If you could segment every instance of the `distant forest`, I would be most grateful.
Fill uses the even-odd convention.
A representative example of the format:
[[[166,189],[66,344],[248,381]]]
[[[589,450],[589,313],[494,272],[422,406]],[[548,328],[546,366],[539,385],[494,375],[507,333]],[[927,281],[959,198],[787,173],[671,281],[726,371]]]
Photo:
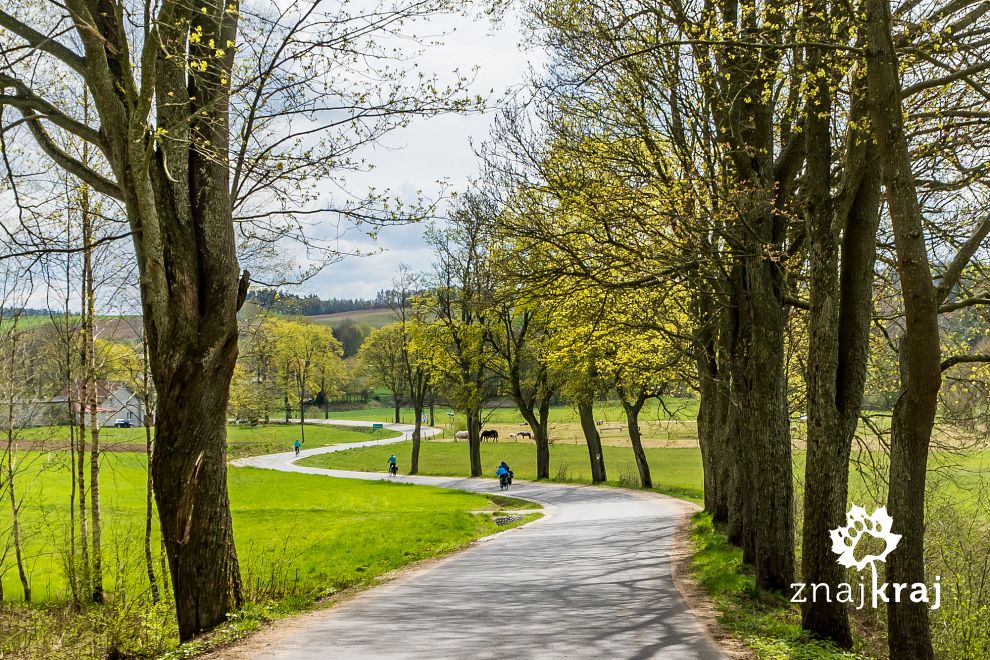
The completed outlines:
[[[31,316],[36,316],[49,315],[51,311],[43,309],[21,308],[0,307],[0,317],[9,318],[16,316],[22,316],[26,317]]]
[[[378,292],[373,300],[361,299],[351,299],[333,298],[324,300],[315,295],[301,296],[295,294],[282,292],[276,289],[267,288],[249,292],[247,299],[257,304],[262,308],[283,314],[292,314],[309,316],[383,308],[387,306],[391,292],[383,290]]]

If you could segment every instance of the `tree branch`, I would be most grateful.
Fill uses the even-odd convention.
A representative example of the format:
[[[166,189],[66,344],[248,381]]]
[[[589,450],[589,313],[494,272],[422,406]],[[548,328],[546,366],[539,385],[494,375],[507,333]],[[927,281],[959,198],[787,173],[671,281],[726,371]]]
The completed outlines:
[[[37,144],[56,164],[100,193],[119,200],[122,199],[122,194],[117,183],[103,176],[65,152],[54,142],[41,125],[39,115],[25,114],[28,126]]]
[[[0,89],[10,87],[17,91],[15,96],[0,94],[0,103],[15,107],[22,111],[31,110],[35,111],[34,116],[47,119],[61,128],[100,148],[100,137],[98,131],[68,116],[48,101],[35,93],[22,82],[5,74],[0,73]]]
[[[906,98],[923,90],[941,86],[958,80],[965,79],[973,75],[990,69],[990,62],[985,62],[960,70],[956,70],[952,73],[942,77],[936,78],[927,78],[903,89],[902,94],[902,98]]]
[[[939,313],[945,313],[972,306],[979,305],[990,305],[990,297],[983,296],[985,297],[974,297],[946,304],[941,305],[938,310]]]
[[[0,10],[0,26],[19,36],[32,46],[57,58],[78,73],[85,76],[85,59],[54,39],[35,30],[1,9]]]
[[[990,214],[980,221],[973,233],[959,249],[952,261],[942,275],[936,291],[936,302],[941,303],[945,301],[952,289],[959,280],[964,269],[990,232]]]
[[[941,371],[945,371],[958,364],[965,363],[985,363],[990,362],[990,354],[975,354],[973,355],[958,355],[949,357],[941,362]]]

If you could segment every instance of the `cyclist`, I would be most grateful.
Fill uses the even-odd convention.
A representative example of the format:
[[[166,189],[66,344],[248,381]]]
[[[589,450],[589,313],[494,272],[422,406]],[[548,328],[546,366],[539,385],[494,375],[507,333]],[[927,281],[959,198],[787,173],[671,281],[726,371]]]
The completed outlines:
[[[394,453],[389,456],[388,461],[388,466],[389,474],[393,476],[397,475],[397,459]]]
[[[496,470],[496,476],[498,476],[500,485],[500,489],[507,489],[509,485],[510,473],[506,465],[503,461]]]
[[[301,447],[301,442],[299,439],[295,440],[294,445],[295,454],[297,457],[300,453]]]

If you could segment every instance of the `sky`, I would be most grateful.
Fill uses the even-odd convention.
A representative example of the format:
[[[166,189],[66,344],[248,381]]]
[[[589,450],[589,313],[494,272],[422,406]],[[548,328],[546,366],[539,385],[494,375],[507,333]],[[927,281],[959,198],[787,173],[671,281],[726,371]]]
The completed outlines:
[[[371,150],[365,155],[376,164],[373,173],[350,179],[354,187],[371,185],[379,189],[387,188],[407,199],[413,198],[417,189],[428,195],[439,190],[436,181],[446,179],[452,190],[464,190],[469,180],[477,174],[478,163],[471,145],[485,141],[495,114],[494,110],[483,114],[443,116],[416,120],[409,126],[384,137],[384,148]],[[428,52],[419,62],[422,69],[444,77],[455,66],[465,71],[478,67],[472,91],[485,95],[494,90],[493,99],[524,82],[529,62],[539,60],[539,54],[522,49],[518,17],[509,15],[495,27],[486,17],[447,17],[435,22],[437,32],[449,33],[443,39],[443,45]],[[371,257],[350,257],[330,266],[297,289],[298,293],[315,294],[323,298],[373,298],[376,292],[389,287],[401,264],[407,264],[417,271],[428,270],[432,264],[432,253],[423,240],[424,224],[383,228],[375,242],[358,232],[349,232],[342,243],[343,247],[358,247],[364,252],[379,250]]]

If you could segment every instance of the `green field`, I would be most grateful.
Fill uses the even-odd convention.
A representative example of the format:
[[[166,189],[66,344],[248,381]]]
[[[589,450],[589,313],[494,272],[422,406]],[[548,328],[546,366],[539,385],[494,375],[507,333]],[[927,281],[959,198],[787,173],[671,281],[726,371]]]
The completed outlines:
[[[257,588],[257,581],[270,578],[265,572],[274,565],[280,566],[289,587],[303,595],[360,584],[400,565],[449,550],[496,529],[490,519],[466,513],[491,507],[486,497],[453,491],[385,482],[365,482],[233,467],[229,474],[230,497],[242,570],[248,588]],[[24,551],[35,602],[64,600],[68,594],[64,565],[69,541],[66,528],[70,485],[67,452],[20,452],[17,477]],[[101,475],[104,562],[109,592],[142,593],[148,587],[142,561],[146,464],[142,454],[122,453],[104,454]],[[21,590],[11,552],[3,563],[3,586],[7,600],[20,600]],[[11,521],[9,506],[0,507],[0,528],[6,536]]]
[[[300,320],[328,325],[335,328],[348,319],[359,325],[363,324],[377,329],[397,320],[394,312],[389,309],[370,309],[330,314],[300,317]]]
[[[698,407],[698,400],[691,398],[667,398],[662,401],[652,400],[645,405],[640,415],[640,420],[644,422],[650,421],[693,420],[697,417]],[[393,422],[394,418],[394,409],[389,407],[371,407],[351,410],[333,410],[330,414],[331,419]],[[489,426],[516,424],[522,424],[524,421],[515,406],[486,410],[483,420]],[[610,401],[601,403],[595,406],[595,418],[609,423],[625,423],[625,414],[618,402]],[[550,408],[549,423],[579,423],[576,407],[568,405],[558,405]],[[446,427],[453,418],[454,427],[462,429],[465,425],[464,416],[458,414],[451,418],[448,414],[451,410],[448,406],[438,405],[434,408],[437,426]],[[403,406],[400,410],[401,423],[414,423],[414,410]]]
[[[687,448],[648,449],[647,454],[656,490],[700,503],[703,498],[703,477],[699,450]],[[311,457],[300,461],[304,465],[336,469],[367,471],[382,471],[389,452],[394,451],[399,459],[400,472],[408,468],[411,443],[405,442],[382,447],[361,448]],[[426,442],[421,445],[420,474],[466,476],[470,473],[467,442]],[[494,472],[500,461],[507,461],[516,477],[522,479],[535,479],[535,446],[531,443],[498,442],[481,444],[482,463],[486,474],[494,479]],[[587,447],[575,445],[554,445],[551,449],[550,474],[552,479],[589,483],[591,477]],[[610,483],[617,485],[634,485],[638,483],[638,473],[631,448],[607,446],[603,448]]]
[[[269,424],[254,426],[229,425],[227,429],[228,457],[232,459],[248,456],[291,451],[295,440],[301,436],[298,424]],[[376,430],[364,427],[347,427],[316,424],[307,424],[305,428],[306,437],[304,445],[306,449],[337,444],[392,438],[397,437],[400,433],[383,429]],[[111,450],[115,449],[136,450],[145,443],[145,428],[125,429],[108,427],[100,430],[101,446]],[[25,429],[19,433],[19,439],[37,442],[68,442],[70,435],[69,426],[41,427]]]
[[[974,503],[985,492],[990,472],[990,450],[962,454],[932,451],[929,463],[929,485],[932,490],[954,501]],[[703,502],[704,485],[700,451],[695,448],[646,448],[655,490],[699,503]],[[411,442],[402,442],[383,448],[360,448],[302,459],[301,464],[325,468],[366,471],[381,471],[389,452],[394,451],[399,459],[400,471],[408,470]],[[430,475],[468,476],[470,472],[467,442],[425,442],[421,446],[420,473]],[[481,444],[482,465],[487,475],[493,477],[495,468],[503,459],[510,464],[517,478],[535,479],[535,446],[531,443],[500,442]],[[556,444],[551,447],[550,474],[552,480],[590,483],[591,478],[588,451],[584,445]],[[638,473],[631,447],[605,446],[603,450],[609,482],[614,485],[637,486]],[[850,473],[850,498],[864,505],[870,502],[871,490],[866,487],[865,471],[853,466]],[[795,451],[795,478],[800,482],[804,479],[804,451]]]

